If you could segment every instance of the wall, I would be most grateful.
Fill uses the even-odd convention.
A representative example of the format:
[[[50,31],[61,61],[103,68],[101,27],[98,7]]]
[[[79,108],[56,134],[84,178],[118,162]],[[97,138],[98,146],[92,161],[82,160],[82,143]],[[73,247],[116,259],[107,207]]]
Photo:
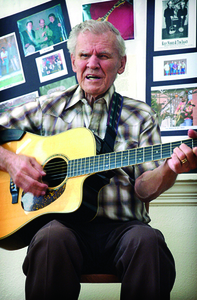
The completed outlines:
[[[196,183],[197,175],[180,175],[175,186],[161,196],[150,205],[151,226],[158,228],[162,231],[171,250],[175,258],[177,271],[177,278],[172,293],[171,300],[193,300],[197,299],[197,270],[196,266],[197,256],[197,224],[196,220],[197,210],[197,188]],[[129,96],[143,100],[145,97],[145,51],[146,5],[146,0],[134,0],[135,10],[135,41],[131,41],[127,42],[128,66],[124,80],[129,80],[129,89],[125,91]],[[12,252],[0,249],[0,300],[25,300],[24,292],[25,278],[22,272],[22,264],[26,252],[26,248]],[[79,300],[119,300],[120,284],[94,285],[83,284]],[[31,1],[23,0],[0,0],[0,18],[13,14],[36,5],[43,3],[48,1],[38,0]],[[80,10],[76,10],[76,4],[78,7],[82,3],[94,2],[95,1],[66,0],[68,10],[71,15],[71,27],[81,20],[81,14]],[[120,77],[117,82],[118,91],[121,92],[122,82]]]

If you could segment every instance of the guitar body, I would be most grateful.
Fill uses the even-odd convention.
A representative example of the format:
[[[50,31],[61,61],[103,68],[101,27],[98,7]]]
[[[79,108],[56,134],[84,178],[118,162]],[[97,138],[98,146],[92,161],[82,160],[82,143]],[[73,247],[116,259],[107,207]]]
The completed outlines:
[[[49,189],[46,196],[37,198],[30,193],[24,194],[22,190],[18,189],[16,197],[16,187],[12,195],[10,188],[13,184],[8,173],[0,170],[0,188],[1,192],[0,207],[0,247],[7,249],[17,249],[27,245],[37,230],[47,222],[55,218],[60,220],[78,222],[89,221],[94,218],[97,212],[98,204],[98,193],[104,184],[108,183],[103,176],[97,175],[84,175],[68,178],[67,174],[63,173],[64,175],[61,181],[55,181],[55,186],[49,181]],[[92,156],[96,155],[96,144],[93,133],[85,128],[76,128],[54,136],[44,137],[38,136],[30,133],[26,133],[21,140],[5,143],[3,147],[16,153],[34,157],[46,170],[49,163],[54,161],[57,171],[61,173],[61,168],[58,167],[59,160],[64,162],[66,166],[69,160]]]

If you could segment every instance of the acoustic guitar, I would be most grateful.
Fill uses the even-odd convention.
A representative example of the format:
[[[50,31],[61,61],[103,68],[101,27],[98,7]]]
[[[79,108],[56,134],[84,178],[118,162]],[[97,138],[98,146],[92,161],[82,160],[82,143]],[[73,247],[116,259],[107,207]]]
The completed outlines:
[[[0,188],[1,192],[0,207],[0,247],[7,249],[18,249],[27,245],[30,241],[33,235],[39,228],[54,218],[71,222],[85,222],[90,221],[96,216],[98,208],[98,194],[100,190],[104,185],[108,184],[111,176],[108,172],[118,168],[130,166],[149,161],[156,161],[161,159],[170,157],[174,148],[183,143],[187,144],[191,148],[197,146],[197,140],[189,139],[182,141],[156,145],[97,155],[97,145],[95,137],[91,131],[85,128],[77,128],[52,136],[45,137],[34,134],[16,130],[7,130],[1,131],[1,141],[3,147],[15,153],[35,157],[38,162],[42,165],[46,175],[43,179],[47,183],[49,187],[45,196],[36,197],[29,193],[24,193],[22,189],[16,187],[12,180],[7,172],[0,171]]]

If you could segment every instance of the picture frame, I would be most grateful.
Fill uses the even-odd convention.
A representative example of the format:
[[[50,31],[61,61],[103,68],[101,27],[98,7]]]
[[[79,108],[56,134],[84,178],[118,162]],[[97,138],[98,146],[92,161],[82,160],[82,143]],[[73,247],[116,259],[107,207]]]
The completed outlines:
[[[187,134],[188,129],[197,129],[197,84],[187,84],[177,85],[163,86],[151,87],[151,107],[157,114],[161,131],[163,133],[169,133],[174,135],[181,134],[182,135]]]
[[[195,53],[184,53],[171,55],[161,56],[154,56],[153,59],[153,80],[154,82],[159,81],[168,81],[181,80],[191,78],[197,78],[197,52]],[[166,66],[168,62],[169,69],[170,69],[168,73],[166,75]],[[171,71],[171,65],[173,65],[172,68],[173,71]],[[195,65],[195,61],[196,63],[196,68]]]
[[[63,49],[59,49],[61,50],[58,50],[49,54],[36,58],[36,62],[39,76],[40,80],[40,82],[43,82],[58,78],[59,77],[68,74],[68,71],[66,65]]]
[[[39,51],[42,53],[51,50],[56,45],[67,40],[68,38],[68,33],[65,26],[64,18],[60,4],[51,7],[47,9],[39,11],[31,15],[29,15],[24,18],[17,21],[17,24],[24,53],[25,57],[26,56],[33,54]]]
[[[0,113],[10,109],[12,109],[16,107],[21,105],[22,104],[27,103],[31,101],[33,101],[33,99],[35,99],[39,96],[38,91],[34,91],[34,92],[29,93],[6,101],[0,102]]]
[[[15,32],[13,32],[8,34],[1,37],[0,38],[0,91],[25,83],[25,78],[20,55],[18,47],[18,45],[16,37]]]
[[[196,15],[196,0],[175,1],[175,0],[170,1],[168,0],[155,0],[155,12],[154,35],[154,51],[174,50],[192,48],[196,47],[196,27],[197,22]]]
[[[128,1],[120,0],[112,0],[108,1],[103,1],[84,4],[82,6],[82,20],[84,21],[90,19],[99,20],[104,21],[104,20],[108,21],[114,25],[119,31],[124,40],[134,39],[134,11],[133,0],[126,0]],[[122,22],[122,18],[124,15],[124,22]]]
[[[70,87],[75,85],[76,84],[77,84],[76,78],[75,76],[71,76],[64,79],[54,82],[53,83],[42,86],[39,89],[40,95],[49,95],[53,93],[53,92],[60,91],[64,91]]]

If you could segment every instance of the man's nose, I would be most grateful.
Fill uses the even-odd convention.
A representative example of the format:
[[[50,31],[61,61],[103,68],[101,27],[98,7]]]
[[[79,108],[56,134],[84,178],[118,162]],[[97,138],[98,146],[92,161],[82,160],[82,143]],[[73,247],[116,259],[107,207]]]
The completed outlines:
[[[95,55],[91,55],[88,60],[88,62],[87,66],[92,69],[97,68],[100,66],[99,58]]]

